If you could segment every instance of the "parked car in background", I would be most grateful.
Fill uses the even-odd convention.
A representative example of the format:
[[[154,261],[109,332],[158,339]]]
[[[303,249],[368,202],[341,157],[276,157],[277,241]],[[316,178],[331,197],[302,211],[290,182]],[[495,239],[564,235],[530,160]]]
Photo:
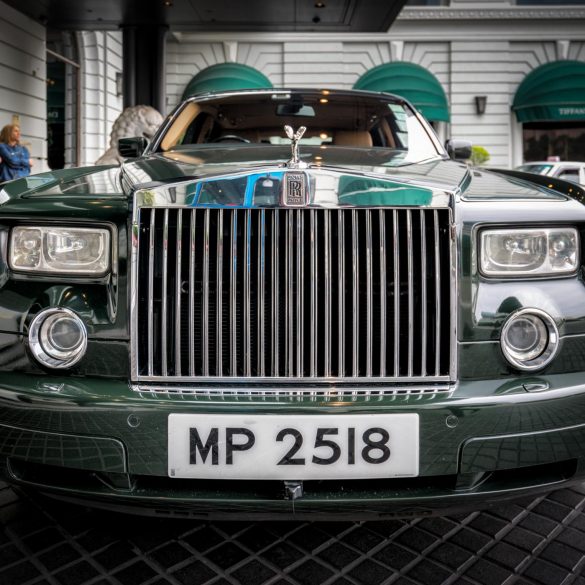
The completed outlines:
[[[551,161],[539,161],[526,163],[516,168],[517,170],[530,173],[534,173],[557,178],[576,183],[585,187],[585,162],[575,162],[565,161],[561,162]]]
[[[583,190],[551,177],[539,185],[534,174],[484,171],[450,159],[428,123],[404,100],[385,93],[312,90],[255,90],[199,95],[184,102],[168,117],[150,143],[141,138],[121,140],[120,151],[129,157],[121,167],[96,167],[49,172],[4,184],[0,194],[0,475],[10,483],[68,501],[115,509],[184,517],[364,518],[426,515],[549,491],[585,479],[585,291],[582,273],[585,212]],[[451,142],[453,158],[469,158],[469,144]]]

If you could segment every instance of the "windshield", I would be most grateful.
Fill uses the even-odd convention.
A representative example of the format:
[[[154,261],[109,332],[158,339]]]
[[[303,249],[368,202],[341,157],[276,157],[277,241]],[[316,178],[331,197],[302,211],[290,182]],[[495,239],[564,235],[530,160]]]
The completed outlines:
[[[327,164],[327,149],[356,148],[389,150],[391,164],[417,162],[441,155],[430,136],[430,131],[407,105],[388,96],[328,91],[282,91],[219,95],[186,102],[174,115],[172,121],[155,141],[157,152],[166,152],[234,146],[248,147],[254,145],[254,156],[260,156],[264,160],[270,160],[272,151],[257,148],[264,145],[268,150],[272,147],[275,156],[281,156],[282,146],[290,146],[291,142],[286,136],[283,126],[288,125],[296,129],[304,125],[307,129],[300,143],[303,159],[303,146],[310,147],[305,150],[305,156],[315,158],[314,148],[322,149],[321,164]]]

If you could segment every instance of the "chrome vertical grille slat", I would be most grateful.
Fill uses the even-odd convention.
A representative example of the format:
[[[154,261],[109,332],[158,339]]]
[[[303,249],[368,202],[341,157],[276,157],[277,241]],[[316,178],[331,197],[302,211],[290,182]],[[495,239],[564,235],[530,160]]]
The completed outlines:
[[[421,286],[422,290],[421,295],[422,314],[421,331],[421,375],[426,376],[427,369],[426,365],[427,357],[427,281],[426,283],[427,268],[426,228],[425,213],[420,211],[420,230],[421,236],[420,238],[421,252],[420,256],[421,260]]]
[[[167,376],[167,317],[168,313],[167,306],[168,284],[168,225],[169,209],[164,209],[163,236],[162,283],[162,288],[161,327],[160,333],[161,349],[161,367],[163,376]]]
[[[237,329],[236,325],[237,321],[237,263],[237,241],[238,217],[237,212],[232,214],[230,236],[230,284],[229,295],[230,317],[229,321],[230,339],[230,363],[229,376],[237,376],[237,351],[238,347],[237,338]]]
[[[297,234],[296,246],[297,250],[296,260],[297,282],[296,294],[297,316],[296,320],[297,328],[297,334],[296,338],[297,348],[297,368],[296,377],[302,377],[304,369],[304,348],[303,319],[302,319],[304,303],[304,255],[301,251],[303,246],[304,230],[304,215],[301,210],[296,210]]]
[[[408,303],[408,362],[407,373],[408,377],[412,377],[413,373],[414,330],[414,310],[413,293],[414,285],[413,262],[412,210],[406,210],[406,223],[407,245],[407,259],[408,291],[407,295]]]
[[[310,304],[310,352],[310,377],[316,377],[317,359],[317,348],[318,338],[317,331],[318,327],[317,318],[318,318],[317,305],[317,239],[316,210],[310,210]]]
[[[372,248],[372,213],[369,209],[365,211],[366,217],[366,377],[372,377],[373,339],[373,317],[372,313],[373,309],[373,266],[372,257],[373,253]]]
[[[265,365],[264,352],[266,345],[266,339],[265,335],[266,331],[265,325],[266,275],[266,210],[260,210],[260,231],[258,251],[258,323],[258,338],[259,342],[258,351],[258,364],[257,371],[260,377],[265,377]]]
[[[435,375],[439,375],[441,356],[441,344],[440,344],[441,328],[441,272],[439,229],[438,213],[435,209],[433,212],[434,234],[434,244],[435,250],[434,254],[435,260],[435,288],[436,324],[435,334],[436,342],[435,365]]]
[[[387,262],[386,241],[386,218],[383,210],[378,210],[380,227],[379,236],[380,279],[380,363],[380,376],[385,378],[386,374],[387,331],[386,315],[387,299],[387,289],[386,266]]]
[[[203,363],[202,370],[203,376],[209,376],[209,295],[210,273],[209,262],[210,264],[210,210],[206,209],[204,213],[204,228],[203,259],[203,288],[202,319],[202,357]]]
[[[245,248],[243,270],[244,289],[243,304],[243,350],[244,376],[249,377],[252,371],[251,364],[252,363],[251,356],[251,282],[251,237],[252,233],[251,220],[251,210],[246,210],[245,215],[244,242]]]
[[[175,349],[175,368],[178,376],[181,376],[182,371],[181,356],[181,329],[182,323],[181,308],[182,294],[181,296],[182,280],[182,244],[183,210],[179,210],[178,214],[176,232],[176,256],[175,279],[175,322],[174,327],[175,339],[174,343]]]
[[[394,288],[393,294],[394,298],[394,342],[393,346],[394,352],[394,377],[400,377],[400,287],[400,271],[399,262],[400,258],[399,254],[398,223],[398,211],[393,209],[393,248],[394,252],[393,256]]]
[[[153,376],[154,346],[154,331],[153,327],[154,319],[154,269],[155,247],[155,225],[156,211],[152,208],[150,218],[149,250],[148,261],[148,297],[147,301],[148,307],[147,323],[148,357],[148,375]]]
[[[357,377],[359,374],[359,331],[358,327],[359,319],[359,262],[358,235],[358,210],[351,210],[352,252],[352,282],[353,286],[352,299],[352,376]]]
[[[134,379],[141,381],[172,382],[234,380],[318,380],[435,382],[452,380],[452,342],[450,282],[450,211],[446,209],[275,209],[149,208],[141,208],[137,252],[136,353]]]
[[[216,278],[216,295],[215,299],[216,307],[216,376],[220,377],[223,376],[223,283],[224,227],[224,211],[219,209],[217,221],[217,255]],[[197,212],[194,209],[194,214]]]

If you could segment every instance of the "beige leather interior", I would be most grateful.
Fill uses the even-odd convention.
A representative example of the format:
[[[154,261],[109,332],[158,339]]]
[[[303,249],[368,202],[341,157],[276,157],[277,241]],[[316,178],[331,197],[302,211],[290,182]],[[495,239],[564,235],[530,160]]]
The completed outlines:
[[[167,151],[178,143],[181,138],[192,121],[200,111],[200,107],[196,104],[191,102],[181,111],[167,132],[161,144],[162,151]]]
[[[372,138],[370,133],[366,131],[337,131],[334,136],[333,144],[337,146],[369,147],[373,146]]]

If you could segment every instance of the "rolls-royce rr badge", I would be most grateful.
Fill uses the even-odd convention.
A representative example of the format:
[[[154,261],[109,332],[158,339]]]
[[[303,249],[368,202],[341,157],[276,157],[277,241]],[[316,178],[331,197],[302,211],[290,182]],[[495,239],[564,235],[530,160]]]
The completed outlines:
[[[307,176],[301,169],[305,169],[308,165],[300,160],[299,153],[299,142],[306,130],[306,127],[302,126],[295,132],[292,127],[285,125],[284,128],[287,135],[291,142],[292,157],[286,166],[290,169],[296,169],[296,171],[290,171],[285,173],[282,190],[282,204],[288,207],[302,207],[306,205],[308,201]]]

